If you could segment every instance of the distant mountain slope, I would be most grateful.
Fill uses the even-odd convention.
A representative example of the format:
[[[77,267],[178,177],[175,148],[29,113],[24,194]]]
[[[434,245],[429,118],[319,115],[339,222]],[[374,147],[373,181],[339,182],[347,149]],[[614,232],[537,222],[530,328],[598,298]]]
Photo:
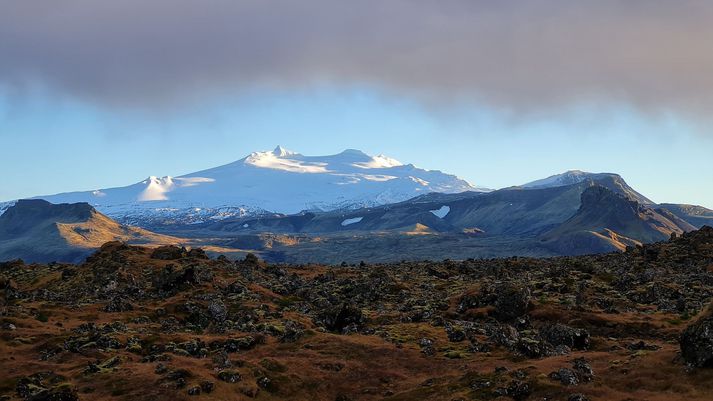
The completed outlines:
[[[541,238],[545,244],[563,254],[597,253],[623,249],[630,245],[660,241],[670,238],[671,234],[681,234],[685,232],[694,231],[695,227],[666,211],[649,208],[599,185],[595,185],[586,189],[581,196],[581,205],[576,214],[557,227],[542,235]]]
[[[306,210],[320,210],[351,209],[397,202],[430,192],[454,193],[479,190],[458,177],[433,170],[424,170],[382,155],[370,156],[358,150],[348,150],[331,156],[306,156],[278,147],[274,151],[255,152],[244,158],[229,164],[178,177],[150,177],[143,181],[126,187],[77,192],[38,197],[54,203],[87,202],[109,216],[121,222],[149,227],[167,222],[189,224],[233,217],[262,215],[271,212],[291,214]]]
[[[659,207],[667,210],[698,228],[700,228],[706,225],[713,227],[713,210],[711,210],[701,206],[684,204],[660,204]]]
[[[0,261],[19,258],[29,262],[48,262],[52,261],[71,262],[78,262],[108,241],[120,240],[136,244],[161,244],[176,243],[178,239],[152,233],[142,229],[120,225],[97,211],[87,203],[65,204],[52,204],[43,200],[21,200],[9,208],[0,217]]]
[[[211,230],[238,232],[280,232],[321,233],[355,231],[411,231],[416,225],[434,232],[455,232],[476,233],[492,236],[536,236],[556,227],[574,215],[580,207],[582,194],[587,188],[597,185],[612,188],[619,193],[625,194],[623,189],[628,187],[624,181],[610,175],[603,175],[596,182],[591,179],[567,186],[529,188],[515,187],[485,193],[471,192],[456,194],[428,194],[399,203],[355,210],[282,216],[264,216],[256,218],[229,219],[207,225]]]
[[[462,246],[472,238],[483,238],[483,245],[496,239],[501,247],[508,248],[508,243],[518,246],[512,248],[513,254],[539,246],[555,254],[567,255],[606,252],[623,249],[627,246],[658,241],[670,238],[671,234],[692,231],[695,227],[666,209],[657,208],[653,205],[643,205],[627,196],[633,191],[619,176],[605,174],[570,185],[532,188],[514,187],[487,193],[429,194],[399,203],[348,211],[231,219],[195,227],[224,236],[254,235],[258,233],[305,234],[316,237],[324,235],[334,238],[330,241],[348,241],[358,247],[360,242],[347,236],[353,235],[376,252],[379,242],[367,236],[383,233],[409,235],[442,235],[441,239],[433,239],[434,243],[449,244],[441,250],[433,250],[434,255],[453,255],[452,247]],[[295,245],[300,249],[310,247],[306,243]],[[311,246],[313,252],[318,248]]]
[[[644,205],[655,204],[652,201],[636,191],[628,185],[620,175],[611,173],[591,173],[578,170],[571,170],[560,174],[554,175],[543,179],[530,182],[522,185],[523,188],[548,188],[572,185],[586,181],[592,181],[608,188],[614,192],[623,195],[629,199]]]

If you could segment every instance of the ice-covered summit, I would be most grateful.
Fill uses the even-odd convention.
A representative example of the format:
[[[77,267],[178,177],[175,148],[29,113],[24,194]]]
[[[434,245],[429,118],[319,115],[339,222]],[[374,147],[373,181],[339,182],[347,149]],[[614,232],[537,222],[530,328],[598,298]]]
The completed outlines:
[[[522,187],[529,188],[540,188],[572,185],[583,181],[597,174],[587,172],[579,170],[570,170],[563,173],[550,176],[546,178],[530,182],[522,185]]]
[[[179,222],[196,222],[233,216],[237,214],[250,214],[266,212],[295,213],[304,210],[327,210],[372,206],[402,201],[429,192],[453,193],[480,190],[456,176],[437,171],[421,169],[411,164],[404,164],[385,155],[372,156],[356,149],[349,149],[337,154],[324,156],[308,156],[277,146],[274,150],[249,153],[247,157],[225,165],[177,177],[167,176],[152,176],[130,186],[60,194],[40,197],[54,203],[77,202],[88,202],[104,213],[123,222],[139,224],[144,220],[169,218]]]

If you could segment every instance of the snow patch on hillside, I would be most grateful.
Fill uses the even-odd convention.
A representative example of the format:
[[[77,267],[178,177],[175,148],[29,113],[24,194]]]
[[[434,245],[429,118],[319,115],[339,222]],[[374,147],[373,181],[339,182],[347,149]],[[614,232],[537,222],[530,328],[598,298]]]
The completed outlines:
[[[271,152],[254,152],[245,159],[245,164],[257,167],[279,170],[296,173],[329,173],[330,171],[326,169],[326,163],[320,162],[306,162],[292,156],[301,156],[298,153],[286,150],[279,146]]]
[[[440,208],[436,210],[431,210],[430,212],[434,214],[436,216],[442,219],[446,217],[450,211],[451,210],[449,206],[445,205]]]
[[[522,185],[525,188],[541,188],[571,185],[579,183],[585,180],[595,174],[578,170],[570,170],[563,173],[550,176],[546,178],[530,182]]]
[[[385,168],[389,168],[393,167],[402,166],[403,164],[397,160],[380,154],[371,158],[372,159],[365,162],[357,162],[352,164],[353,166],[364,169]]]
[[[341,223],[342,226],[346,226],[357,223],[361,222],[363,219],[363,217],[354,217],[356,218],[351,218],[343,220]]]
[[[5,211],[16,203],[15,201],[11,201],[9,202],[0,202],[0,215],[2,215]]]
[[[414,182],[419,184],[422,186],[428,186],[429,184],[429,182],[425,180],[421,179],[417,177],[409,176],[408,178]]]
[[[147,186],[137,197],[137,201],[154,201],[169,200],[167,193],[177,188],[190,187],[198,185],[202,183],[208,183],[216,181],[210,178],[200,177],[175,178],[168,176],[159,178],[154,176],[152,176],[141,183]],[[94,191],[93,194],[97,193],[102,191]],[[100,195],[105,196],[106,194]]]

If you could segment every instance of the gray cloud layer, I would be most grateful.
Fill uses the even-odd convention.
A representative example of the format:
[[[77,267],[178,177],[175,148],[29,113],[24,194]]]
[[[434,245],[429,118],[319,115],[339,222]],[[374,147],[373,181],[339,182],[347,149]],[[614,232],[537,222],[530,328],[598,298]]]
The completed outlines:
[[[0,83],[18,87],[39,82],[58,91],[107,105],[167,104],[219,94],[234,93],[265,85],[279,88],[302,87],[316,83],[367,84],[398,94],[438,100],[463,98],[518,111],[558,108],[581,102],[623,101],[649,111],[670,111],[703,115],[713,110],[713,1],[627,0],[566,1],[558,0],[459,0],[445,1],[409,0],[143,0],[100,1],[92,0],[0,0]]]

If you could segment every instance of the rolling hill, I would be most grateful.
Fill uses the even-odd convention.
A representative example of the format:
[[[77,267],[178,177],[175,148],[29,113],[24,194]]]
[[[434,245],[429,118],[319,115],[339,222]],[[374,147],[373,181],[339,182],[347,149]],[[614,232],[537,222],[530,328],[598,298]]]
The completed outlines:
[[[9,208],[0,216],[0,260],[21,259],[27,262],[48,262],[55,261],[75,263],[81,261],[104,243],[117,240],[137,244],[146,244],[151,245],[180,243],[179,239],[164,235],[156,234],[143,229],[119,224],[97,211],[87,203],[63,204],[52,204],[43,200],[21,200]]]

